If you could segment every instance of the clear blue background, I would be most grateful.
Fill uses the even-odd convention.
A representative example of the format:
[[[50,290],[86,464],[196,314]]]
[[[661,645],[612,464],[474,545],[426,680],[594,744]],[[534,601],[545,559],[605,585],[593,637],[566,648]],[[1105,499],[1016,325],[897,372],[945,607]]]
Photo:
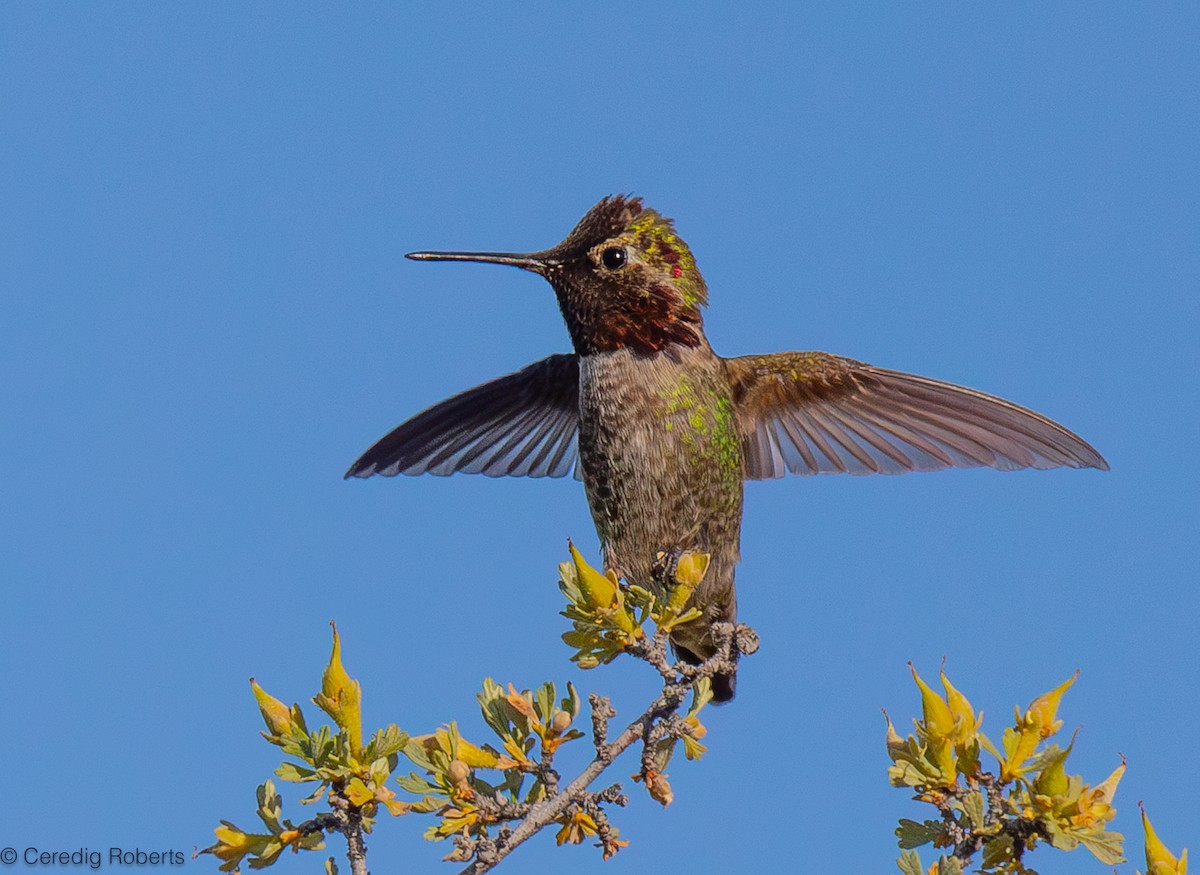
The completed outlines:
[[[5,3],[0,10],[0,393],[0,571],[4,587],[0,724],[9,812],[0,844],[48,849],[205,846],[218,817],[253,827],[253,787],[276,766],[245,682],[251,673],[289,702],[315,693],[336,616],[351,672],[364,682],[366,719],[422,733],[452,719],[483,741],[473,694],[484,675],[528,687],[550,677],[613,694],[624,717],[649,700],[649,671],[620,663],[585,675],[567,664],[554,571],[570,535],[594,558],[598,547],[578,482],[436,478],[342,482],[344,468],[389,427],[438,399],[568,346],[550,289],[537,277],[494,267],[409,263],[412,248],[539,248],[555,244],[602,194],[632,191],[677,220],[712,288],[707,331],[722,354],[817,348],[994,391],[1059,419],[1098,446],[1114,470],[793,479],[748,485],[740,578],[742,614],[765,644],[744,666],[737,703],[708,714],[710,755],[670,769],[678,800],[664,811],[641,794],[613,819],[633,845],[613,861],[539,837],[506,864],[507,871],[851,871],[891,872],[896,818],[925,812],[886,783],[881,705],[903,726],[919,707],[904,662],[934,677],[942,656],[997,738],[1013,707],[1083,669],[1061,710],[1069,728],[1084,725],[1072,763],[1095,782],[1128,756],[1116,825],[1141,857],[1136,800],[1145,799],[1168,845],[1200,847],[1196,551],[1198,394],[1200,8],[1193,4],[830,4],[736,12],[725,4],[483,7]],[[415,816],[383,824],[369,843],[375,871],[451,871]],[[1058,874],[1106,871],[1087,854],[1039,850],[1032,865]],[[282,860],[280,872],[318,871],[315,857]]]

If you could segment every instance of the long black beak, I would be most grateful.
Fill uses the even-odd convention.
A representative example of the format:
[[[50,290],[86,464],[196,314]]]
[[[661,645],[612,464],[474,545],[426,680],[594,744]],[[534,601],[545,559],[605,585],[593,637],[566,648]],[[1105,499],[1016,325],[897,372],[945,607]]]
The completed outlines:
[[[453,252],[419,251],[406,254],[407,258],[420,261],[454,261],[488,263],[513,266],[544,275],[548,269],[558,262],[542,257],[538,254],[497,253],[481,252]]]

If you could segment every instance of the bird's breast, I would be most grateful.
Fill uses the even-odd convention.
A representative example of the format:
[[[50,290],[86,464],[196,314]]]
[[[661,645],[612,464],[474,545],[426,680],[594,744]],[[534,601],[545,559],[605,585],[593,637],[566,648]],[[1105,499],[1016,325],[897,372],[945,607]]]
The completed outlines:
[[[712,549],[712,542],[719,540],[736,554],[742,495],[742,463],[728,380],[720,360],[705,346],[698,348],[675,347],[650,355],[621,350],[584,356],[580,358],[580,462],[589,504],[610,565],[642,577],[635,569],[648,565],[657,551],[677,547],[681,549]]]

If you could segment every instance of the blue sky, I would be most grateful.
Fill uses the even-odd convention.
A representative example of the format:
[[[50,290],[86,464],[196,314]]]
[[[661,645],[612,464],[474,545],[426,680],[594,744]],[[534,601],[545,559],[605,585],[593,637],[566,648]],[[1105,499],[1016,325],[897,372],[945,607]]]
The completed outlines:
[[[1096,782],[1128,756],[1115,828],[1137,837],[1137,799],[1144,799],[1167,844],[1200,846],[1192,783],[1199,772],[1197,662],[1196,466],[1200,237],[1199,8],[1190,4],[814,4],[734,12],[723,4],[479,7],[6,3],[0,11],[0,362],[6,426],[0,430],[0,575],[5,585],[0,719],[10,799],[25,799],[0,844],[48,849],[204,846],[218,817],[253,824],[253,789],[276,765],[245,682],[252,673],[278,697],[304,701],[317,690],[331,616],[340,622],[349,670],[364,682],[366,718],[422,733],[452,718],[482,741],[474,694],[485,675],[526,687],[550,678],[609,693],[630,717],[653,685],[648,671],[619,663],[585,675],[567,664],[555,571],[570,535],[594,558],[598,548],[579,483],[455,477],[342,482],[344,468],[389,427],[436,400],[568,346],[550,289],[537,277],[495,267],[407,263],[402,253],[419,248],[537,249],[556,243],[599,196],[632,190],[677,221],[711,287],[708,336],[724,355],[816,348],[993,391],[1059,419],[1104,452],[1113,470],[802,478],[748,485],[740,582],[742,616],[765,642],[741,672],[738,701],[709,715],[708,757],[670,769],[678,800],[666,811],[641,796],[613,819],[633,846],[605,865],[591,847],[556,849],[547,835],[521,850],[507,871],[716,871],[740,864],[771,871],[890,871],[896,818],[924,813],[886,783],[881,706],[901,724],[919,707],[904,662],[935,675],[941,657],[997,737],[1012,708],[1083,669],[1060,715],[1083,730],[1071,762]],[[376,871],[452,871],[415,816],[383,824],[369,844]],[[1103,870],[1088,855],[1041,850],[1032,865],[1067,875]],[[317,871],[314,858],[283,860],[279,872]]]

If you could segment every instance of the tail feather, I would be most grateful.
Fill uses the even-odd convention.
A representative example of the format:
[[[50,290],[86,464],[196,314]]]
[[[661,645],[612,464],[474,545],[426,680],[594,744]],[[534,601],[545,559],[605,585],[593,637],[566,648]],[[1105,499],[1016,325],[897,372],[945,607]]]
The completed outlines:
[[[736,689],[736,671],[728,673],[720,673],[713,675],[711,679],[713,696],[713,703],[722,704],[730,701],[734,698]],[[693,665],[698,665],[703,662],[707,655],[702,657],[690,649],[677,643],[673,643],[674,650],[681,659]]]

